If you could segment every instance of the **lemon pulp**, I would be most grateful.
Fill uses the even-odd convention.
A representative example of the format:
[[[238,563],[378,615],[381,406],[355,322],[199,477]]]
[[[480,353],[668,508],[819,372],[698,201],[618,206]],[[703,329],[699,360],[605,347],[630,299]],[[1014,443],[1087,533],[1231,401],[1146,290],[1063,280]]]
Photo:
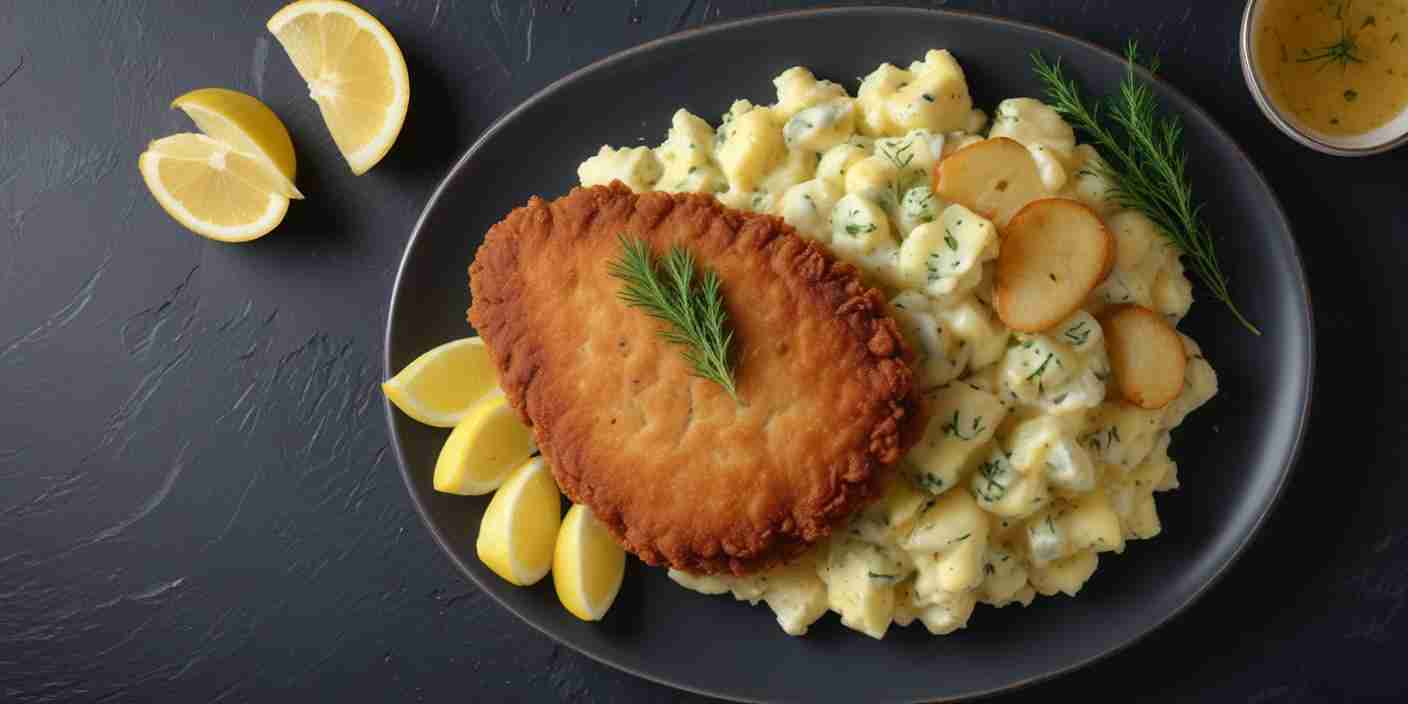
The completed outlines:
[[[304,198],[293,183],[296,173],[296,160],[292,141],[285,127],[273,111],[253,96],[223,88],[205,88],[189,92],[175,99],[171,106],[184,111],[204,134],[234,150],[261,160],[271,171],[267,178],[275,183],[280,194],[293,199]]]
[[[573,505],[563,519],[556,543],[552,570],[555,589],[560,601],[568,611],[582,620],[591,621],[600,620],[609,609],[620,590],[624,575],[625,554],[604,525],[583,505]]]
[[[484,513],[476,543],[476,551],[482,562],[501,577],[515,585],[526,586],[541,580],[552,567],[555,545],[561,520],[560,495],[544,459],[537,457],[525,463],[510,476],[494,495]]]
[[[203,135],[184,133],[153,141],[139,159],[139,169],[147,186],[160,205],[177,221],[197,234],[220,241],[239,242],[251,240],[266,234],[281,222],[288,208],[289,199],[279,194],[268,168],[254,157],[234,151],[229,146]]]
[[[433,484],[437,491],[466,495],[486,494],[499,487],[511,472],[529,458],[534,448],[533,436],[501,393],[491,393],[476,403],[455,428],[442,448],[435,465]]]
[[[411,88],[404,58],[391,33],[372,15],[344,0],[299,0],[279,10],[266,25],[275,36],[309,88],[310,97],[316,102],[334,141],[354,173],[361,175],[381,160],[393,145],[404,123]]]
[[[438,427],[453,427],[458,425],[475,402],[497,388],[497,374],[481,339],[470,337],[443,344],[421,355],[382,385],[385,395],[401,410],[419,422]]]

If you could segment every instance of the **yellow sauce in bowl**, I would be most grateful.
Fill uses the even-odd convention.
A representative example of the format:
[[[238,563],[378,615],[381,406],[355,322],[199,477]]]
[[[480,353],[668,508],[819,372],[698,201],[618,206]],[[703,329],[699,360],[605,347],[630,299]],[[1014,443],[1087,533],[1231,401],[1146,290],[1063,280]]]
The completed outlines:
[[[1408,0],[1267,0],[1255,27],[1255,55],[1267,94],[1279,108],[1312,129],[1328,135],[1358,135],[1385,125],[1408,107]]]

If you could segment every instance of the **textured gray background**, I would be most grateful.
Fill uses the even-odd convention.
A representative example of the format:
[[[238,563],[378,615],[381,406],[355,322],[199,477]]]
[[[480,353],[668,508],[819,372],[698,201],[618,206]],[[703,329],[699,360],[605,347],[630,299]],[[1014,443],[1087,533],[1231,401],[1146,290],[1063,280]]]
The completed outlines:
[[[0,701],[263,701],[310,695],[317,700],[701,701],[598,665],[516,621],[455,571],[422,528],[397,473],[380,408],[381,336],[394,267],[421,205],[450,164],[491,121],[547,83],[595,59],[678,29],[810,2],[527,2],[365,1],[397,36],[410,66],[414,97],[403,135],[387,159],[366,177],[350,176],[284,53],[262,27],[279,2],[31,2],[0,7]],[[1285,702],[1397,699],[1408,693],[1403,664],[1408,574],[1407,480],[1403,474],[1404,229],[1403,178],[1408,152],[1357,161],[1335,160],[1298,149],[1264,123],[1242,86],[1235,49],[1239,2],[1137,3],[1114,0],[989,1],[933,3],[1035,21],[1115,48],[1134,35],[1163,54],[1166,77],[1207,108],[1252,154],[1286,204],[1305,256],[1316,305],[1321,358],[1315,414],[1305,456],[1281,506],[1249,553],[1200,604],[1134,648],[1074,675],[1016,694],[1009,701],[1059,700],[1082,692],[1140,692],[1140,700]],[[145,141],[190,127],[167,103],[186,89],[227,86],[260,96],[286,121],[299,150],[299,185],[307,195],[275,234],[245,247],[209,243],[180,230],[148,197],[134,165]]]

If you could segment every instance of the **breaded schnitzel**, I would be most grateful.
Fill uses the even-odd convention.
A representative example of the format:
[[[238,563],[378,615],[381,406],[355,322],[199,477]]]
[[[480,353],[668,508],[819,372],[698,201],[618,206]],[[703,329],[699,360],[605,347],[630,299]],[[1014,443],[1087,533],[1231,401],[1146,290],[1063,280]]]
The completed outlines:
[[[879,493],[890,466],[909,448],[921,421],[905,346],[880,292],[863,286],[854,269],[798,235],[779,218],[727,209],[707,195],[633,192],[618,182],[607,187],[579,188],[552,203],[536,197],[490,229],[469,270],[472,295],[469,319],[489,348],[508,398],[534,430],[560,487],[573,502],[587,504],[625,547],[645,561],[696,573],[749,573],[794,557]],[[660,323],[618,300],[622,282],[609,274],[610,263],[621,255],[621,236],[640,238],[658,254],[679,243],[719,276],[733,332],[738,404],[719,385],[694,376],[678,347],[659,339]]]

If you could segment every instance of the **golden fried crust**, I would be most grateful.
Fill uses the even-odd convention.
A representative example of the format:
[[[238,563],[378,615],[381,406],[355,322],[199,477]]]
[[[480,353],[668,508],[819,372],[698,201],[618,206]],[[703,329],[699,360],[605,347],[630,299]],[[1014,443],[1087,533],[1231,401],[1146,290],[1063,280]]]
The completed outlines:
[[[572,501],[588,505],[625,547],[645,561],[696,573],[750,573],[795,556],[880,492],[887,470],[913,442],[922,419],[913,391],[907,350],[879,292],[862,285],[853,266],[837,261],[775,217],[729,210],[705,195],[635,194],[618,182],[606,187],[580,188],[551,203],[535,197],[489,231],[469,270],[472,296],[469,320],[484,339],[511,403],[532,426],[560,487]],[[685,244],[699,265],[718,272],[733,332],[739,405],[713,382],[694,377],[678,348],[659,339],[660,323],[618,301],[621,282],[609,275],[609,264],[621,255],[620,235],[644,239],[658,255],[674,244]]]

